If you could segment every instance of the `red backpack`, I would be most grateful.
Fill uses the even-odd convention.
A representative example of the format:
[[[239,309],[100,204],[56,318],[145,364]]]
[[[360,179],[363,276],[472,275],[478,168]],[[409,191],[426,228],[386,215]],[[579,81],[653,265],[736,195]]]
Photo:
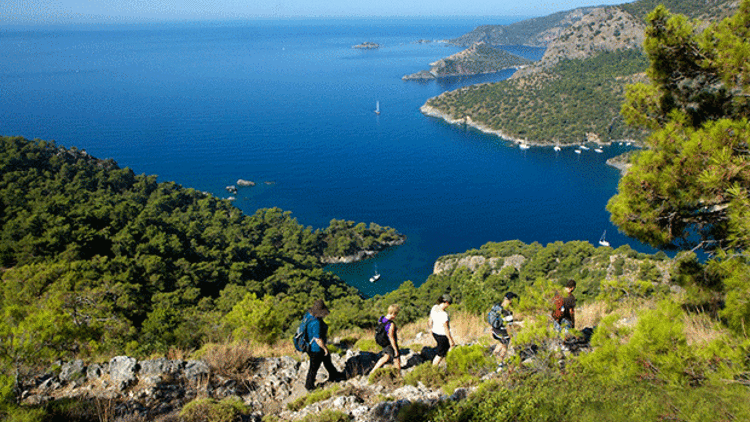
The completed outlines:
[[[559,322],[562,319],[563,315],[564,297],[559,294],[557,291],[553,299],[553,303],[554,307],[553,306],[552,316],[554,320]]]

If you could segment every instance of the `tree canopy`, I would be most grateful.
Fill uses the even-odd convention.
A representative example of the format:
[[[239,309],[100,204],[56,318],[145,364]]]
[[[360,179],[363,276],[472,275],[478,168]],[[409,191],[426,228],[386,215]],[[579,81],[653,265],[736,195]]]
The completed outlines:
[[[611,199],[607,207],[615,224],[628,235],[657,247],[690,248],[700,245],[710,249],[734,247],[744,249],[750,244],[750,232],[747,221],[750,172],[748,161],[750,130],[750,1],[744,0],[735,16],[700,29],[704,25],[680,15],[672,15],[661,5],[648,16],[647,37],[644,46],[651,62],[647,74],[651,83],[638,83],[628,87],[622,113],[630,124],[651,130],[646,150],[636,156],[631,169],[620,181],[618,194]]]

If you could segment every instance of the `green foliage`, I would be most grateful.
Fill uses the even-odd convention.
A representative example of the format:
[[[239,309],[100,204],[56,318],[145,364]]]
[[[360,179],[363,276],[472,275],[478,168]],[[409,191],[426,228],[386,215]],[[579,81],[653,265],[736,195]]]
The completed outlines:
[[[495,370],[497,365],[496,361],[490,354],[489,349],[485,346],[477,344],[476,345],[456,347],[450,350],[446,358],[446,369],[436,366],[429,362],[425,362],[406,374],[404,378],[405,384],[416,385],[420,382],[431,388],[443,387],[446,394],[451,394],[457,386],[471,385],[477,382],[479,378]]]
[[[347,422],[352,421],[353,417],[346,413],[339,411],[328,410],[324,410],[324,411],[314,414],[309,415],[300,420],[303,422]]]
[[[316,390],[298,398],[292,402],[288,403],[287,408],[292,411],[297,411],[314,403],[326,400],[334,396],[341,388],[339,385],[333,385],[332,387],[320,390]]]
[[[283,321],[276,309],[276,298],[267,295],[263,300],[258,299],[254,293],[248,293],[242,301],[235,305],[230,312],[223,317],[222,321],[231,331],[235,340],[240,340],[247,339],[267,344],[271,344],[277,340],[281,333],[282,329],[281,325]]]
[[[729,11],[733,10],[732,1],[721,0],[712,2],[708,8],[706,2],[701,0],[641,0],[627,3],[617,6],[641,19],[645,19],[648,14],[658,6],[662,5],[672,12],[682,14],[692,18],[710,19],[723,18]]]
[[[388,227],[382,227],[374,223],[370,223],[369,228],[363,223],[333,219],[325,230],[320,235],[320,240],[322,251],[322,255],[326,257],[340,257],[354,255],[361,251],[378,251],[388,246],[401,243],[405,240],[404,236],[398,233],[395,229]]]
[[[526,376],[507,384],[495,381],[486,382],[466,400],[442,403],[425,414],[422,420],[430,420],[436,422],[523,421],[574,422],[595,422],[602,421],[617,422],[667,420],[693,421],[718,420],[745,420],[748,415],[747,399],[750,395],[745,387],[734,385],[725,387],[707,386],[692,388],[665,388],[642,382],[616,383],[597,378],[589,378],[573,369],[567,376]]]
[[[84,355],[132,352],[142,356],[176,347],[193,350],[207,341],[216,341],[239,328],[236,323],[252,321],[244,327],[257,332],[235,334],[270,341],[284,330],[289,330],[315,298],[323,298],[330,304],[344,298],[358,298],[341,302],[346,308],[361,305],[355,290],[321,267],[320,256],[327,238],[357,237],[356,245],[376,247],[402,237],[390,229],[371,224],[369,229],[334,230],[315,232],[298,224],[289,213],[276,209],[263,209],[248,217],[228,202],[172,183],[158,183],[155,176],[137,176],[129,169],[120,169],[113,160],[101,161],[73,148],[66,149],[49,142],[0,136],[0,266],[10,269],[3,272],[0,289],[4,319],[0,327],[5,344],[0,349],[2,363],[13,365],[64,357],[73,349]],[[253,293],[267,311],[272,302],[276,312],[265,316],[238,308],[228,320],[222,320],[248,293]],[[358,312],[349,312],[335,321],[336,329],[359,324]]]
[[[430,388],[436,388],[445,384],[448,379],[447,373],[442,368],[435,366],[430,362],[424,362],[404,375],[404,384],[416,386],[420,382]]]
[[[0,410],[0,416],[4,422],[38,422],[44,420],[47,415],[44,409],[40,408],[29,408],[13,406],[8,407],[8,408]]]
[[[663,284],[645,280],[638,279],[616,278],[602,281],[601,288],[601,292],[597,299],[610,304],[626,299],[643,298],[647,298],[659,294],[663,295],[669,292],[669,287]]]
[[[647,38],[644,45],[651,62],[647,73],[651,81],[651,85],[637,84],[630,88],[621,112],[631,124],[646,127],[653,131],[647,142],[649,149],[635,157],[632,169],[621,179],[617,195],[610,200],[607,208],[612,214],[612,220],[627,234],[652,245],[691,248],[696,240],[707,242],[712,248],[746,247],[749,237],[744,224],[730,219],[744,215],[747,204],[745,193],[750,186],[750,175],[745,171],[748,155],[750,104],[747,93],[750,88],[750,71],[746,68],[749,39],[746,24],[750,17],[750,2],[744,0],[735,16],[699,31],[702,26],[679,15],[670,15],[664,7],[658,7],[648,18]]]
[[[382,367],[371,373],[368,377],[368,383],[373,384],[377,383],[391,388],[400,386],[403,382],[400,372],[397,368],[393,367]]]
[[[358,349],[358,350],[367,352],[378,353],[382,348],[375,342],[374,338],[361,338],[355,343],[354,348]]]
[[[240,416],[248,413],[248,409],[239,397],[230,397],[220,400],[207,398],[205,399],[197,399],[190,402],[185,405],[180,412],[180,417],[187,422],[232,422],[238,419]]]

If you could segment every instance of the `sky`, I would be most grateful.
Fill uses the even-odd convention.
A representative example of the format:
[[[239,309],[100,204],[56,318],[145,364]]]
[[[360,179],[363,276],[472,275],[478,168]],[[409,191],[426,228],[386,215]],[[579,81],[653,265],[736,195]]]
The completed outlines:
[[[83,22],[119,22],[142,21],[227,20],[257,18],[341,17],[403,17],[456,16],[518,16],[527,17],[542,16],[583,6],[622,4],[633,0],[432,0],[0,0],[0,24],[63,24]]]

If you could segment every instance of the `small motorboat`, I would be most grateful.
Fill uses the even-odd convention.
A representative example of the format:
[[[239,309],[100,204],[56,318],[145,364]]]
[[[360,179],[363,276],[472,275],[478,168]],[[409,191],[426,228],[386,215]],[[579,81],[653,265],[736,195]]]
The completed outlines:
[[[610,244],[606,239],[606,230],[605,230],[602,235],[599,241],[599,245],[607,247],[611,246],[610,245]]]
[[[373,283],[379,280],[381,276],[378,272],[376,266],[375,270],[374,275],[370,277],[369,281],[372,283]]]

